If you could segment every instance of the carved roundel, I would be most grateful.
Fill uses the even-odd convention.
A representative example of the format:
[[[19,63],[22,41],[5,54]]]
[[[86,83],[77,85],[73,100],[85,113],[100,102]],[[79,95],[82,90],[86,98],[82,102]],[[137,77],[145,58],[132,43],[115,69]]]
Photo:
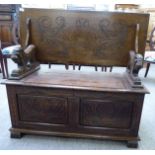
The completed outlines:
[[[64,27],[66,25],[65,20],[66,19],[62,16],[58,16],[58,18],[57,16],[55,20],[58,27]]]
[[[51,28],[52,23],[51,19],[47,16],[43,16],[39,18],[39,26],[43,29],[47,29]]]

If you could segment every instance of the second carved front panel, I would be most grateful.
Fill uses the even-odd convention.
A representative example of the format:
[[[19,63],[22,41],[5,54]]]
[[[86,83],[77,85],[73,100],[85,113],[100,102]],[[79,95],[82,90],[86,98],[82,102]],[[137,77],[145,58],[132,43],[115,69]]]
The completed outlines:
[[[100,99],[82,98],[80,104],[79,116],[80,118],[80,125],[85,126],[101,127],[116,128],[121,128],[128,129],[130,128],[132,116],[133,104],[132,102],[127,102],[109,99]]]

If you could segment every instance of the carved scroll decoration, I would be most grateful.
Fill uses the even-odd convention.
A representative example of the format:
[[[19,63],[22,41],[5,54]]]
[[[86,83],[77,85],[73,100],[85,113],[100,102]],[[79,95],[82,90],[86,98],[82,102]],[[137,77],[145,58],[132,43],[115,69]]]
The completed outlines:
[[[56,26],[54,26],[53,27],[52,22],[51,18],[50,18],[47,16],[44,16],[40,17],[37,21],[38,27],[38,31],[41,32],[41,40],[46,43],[48,44],[52,42],[54,37],[56,39],[55,37],[64,29],[66,24],[65,22],[65,18],[62,16],[55,17],[57,18],[55,20]]]
[[[118,53],[118,48],[120,52],[121,50],[122,52],[122,48],[125,43],[126,39],[125,41],[128,31],[128,27],[121,21],[118,22],[114,21],[113,22],[108,19],[104,18],[101,20],[100,20],[98,24],[99,30],[100,36],[99,34],[98,41],[99,43],[97,47],[95,53],[94,51],[95,56],[99,59],[104,59],[105,57],[111,59],[113,58],[111,57],[115,57],[115,59],[119,60],[120,58],[119,54]],[[109,51],[111,52],[108,52]]]

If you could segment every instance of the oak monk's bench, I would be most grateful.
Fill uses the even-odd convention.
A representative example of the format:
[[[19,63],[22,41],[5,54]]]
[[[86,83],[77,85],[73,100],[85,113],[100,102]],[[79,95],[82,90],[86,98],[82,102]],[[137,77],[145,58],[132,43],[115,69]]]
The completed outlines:
[[[25,9],[20,15],[20,30],[21,46],[13,51],[11,58],[17,64],[18,68],[12,72],[8,80],[5,81],[8,97],[12,126],[10,130],[12,138],[21,137],[22,133],[33,134],[39,134],[72,137],[82,137],[117,140],[127,141],[128,147],[137,147],[139,138],[138,133],[143,103],[145,94],[149,93],[142,83],[138,75],[143,63],[143,55],[145,50],[145,46],[149,16],[148,14],[93,11],[76,11],[62,10],[40,9]],[[122,66],[127,68],[126,73],[117,73],[91,72],[64,70],[45,70],[41,69],[39,64],[64,64],[67,69],[70,64],[74,65],[103,66]]]

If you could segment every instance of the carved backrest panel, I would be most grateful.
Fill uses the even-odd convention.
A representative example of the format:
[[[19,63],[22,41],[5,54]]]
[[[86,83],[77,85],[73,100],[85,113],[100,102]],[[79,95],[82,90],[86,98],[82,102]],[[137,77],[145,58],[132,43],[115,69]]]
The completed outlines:
[[[126,66],[128,62],[129,54],[129,50],[135,50],[136,25],[139,24],[139,31],[138,35],[139,41],[138,43],[139,47],[139,53],[143,54],[145,49],[145,45],[149,15],[147,14],[109,12],[81,11],[58,10],[42,9],[25,9],[25,11],[21,13],[20,24],[21,34],[21,38],[22,44],[24,44],[26,33],[26,19],[27,17],[31,18],[30,34],[30,43],[36,44],[37,50],[37,58],[40,62],[45,63],[51,62],[52,63],[75,64],[98,65],[111,65]]]

